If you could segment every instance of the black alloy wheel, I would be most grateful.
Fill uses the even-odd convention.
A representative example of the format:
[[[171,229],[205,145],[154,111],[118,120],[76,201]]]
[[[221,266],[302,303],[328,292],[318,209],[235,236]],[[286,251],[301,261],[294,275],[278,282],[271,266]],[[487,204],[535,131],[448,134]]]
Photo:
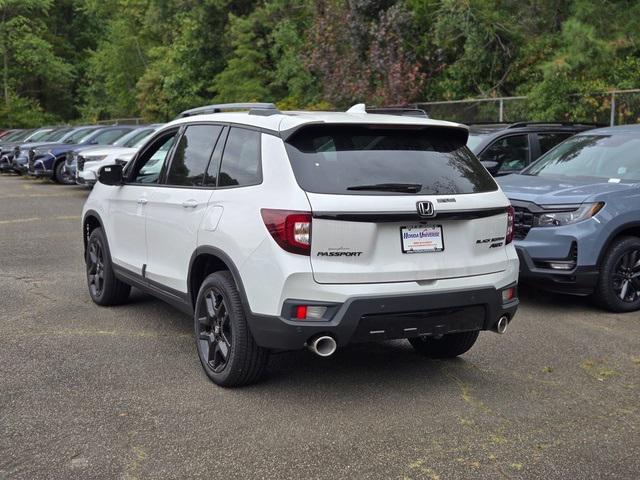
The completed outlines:
[[[104,287],[104,255],[102,247],[98,241],[93,241],[89,244],[88,253],[87,272],[88,278],[88,282],[91,295],[95,298],[101,297]]]
[[[640,307],[640,237],[622,236],[616,239],[608,246],[601,262],[598,280],[593,296],[594,300],[607,310],[618,313],[637,311]]]
[[[614,273],[612,277],[613,285],[613,290],[622,301],[628,303],[635,303],[638,299],[640,295],[640,249],[634,249],[628,251],[620,257],[616,265]]]
[[[87,242],[85,258],[87,283],[90,296],[96,304],[104,306],[109,306],[121,304],[125,302],[129,296],[131,286],[116,278],[111,260],[109,246],[105,235],[102,229],[98,227],[92,231]]]
[[[207,362],[209,366],[214,373],[219,373],[223,371],[228,363],[233,340],[229,312],[223,294],[213,289],[209,289],[201,299],[201,304],[198,310],[201,314],[198,320],[198,340],[202,356]]]
[[[194,322],[194,337],[199,358],[206,375],[216,384],[226,387],[235,387],[256,382],[263,375],[270,351],[257,345],[250,331],[240,294],[232,274],[228,271],[218,271],[207,276],[201,284],[195,303]]]

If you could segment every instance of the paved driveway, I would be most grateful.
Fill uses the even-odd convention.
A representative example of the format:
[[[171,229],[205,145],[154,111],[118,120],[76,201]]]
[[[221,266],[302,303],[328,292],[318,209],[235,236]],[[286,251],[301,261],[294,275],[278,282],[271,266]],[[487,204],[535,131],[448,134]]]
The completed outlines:
[[[2,175],[0,179],[0,479],[143,478],[324,478],[410,479],[511,478],[639,478],[640,470],[640,314],[615,315],[604,313],[583,299],[548,295],[523,289],[521,310],[505,336],[484,332],[473,350],[455,361],[428,361],[415,354],[406,342],[358,345],[342,349],[329,359],[320,359],[305,351],[274,355],[263,383],[247,388],[227,391],[211,384],[201,370],[192,340],[190,319],[151,297],[135,292],[128,306],[101,309],[90,302],[83,273],[80,215],[86,189]]]

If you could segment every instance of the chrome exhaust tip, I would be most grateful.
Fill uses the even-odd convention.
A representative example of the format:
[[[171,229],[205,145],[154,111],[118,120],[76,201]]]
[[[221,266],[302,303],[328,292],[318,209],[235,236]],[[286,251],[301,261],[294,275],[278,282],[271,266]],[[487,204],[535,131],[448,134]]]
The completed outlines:
[[[308,346],[311,351],[317,355],[323,357],[327,357],[331,356],[335,352],[337,348],[337,344],[334,338],[330,336],[326,335],[323,335],[312,338],[308,343]]]
[[[509,320],[507,316],[501,316],[495,325],[495,331],[499,334],[504,334],[506,331],[508,326]]]

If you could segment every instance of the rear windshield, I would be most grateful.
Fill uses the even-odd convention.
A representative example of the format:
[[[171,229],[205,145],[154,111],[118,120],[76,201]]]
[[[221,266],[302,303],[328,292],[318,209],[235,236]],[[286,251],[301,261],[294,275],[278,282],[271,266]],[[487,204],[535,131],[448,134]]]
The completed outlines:
[[[298,183],[306,191],[316,193],[368,195],[437,194],[460,194],[484,192],[498,190],[495,181],[465,145],[466,133],[460,130],[434,127],[396,126],[315,126],[303,127],[287,141],[286,148]]]

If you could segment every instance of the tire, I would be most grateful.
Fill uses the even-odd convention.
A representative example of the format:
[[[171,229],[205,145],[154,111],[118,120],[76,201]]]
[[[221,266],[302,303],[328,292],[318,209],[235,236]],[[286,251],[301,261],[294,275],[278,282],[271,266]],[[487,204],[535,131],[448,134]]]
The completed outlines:
[[[194,329],[197,352],[203,368],[208,377],[216,384],[225,387],[234,387],[251,384],[259,380],[263,374],[268,361],[269,351],[256,344],[249,329],[241,299],[232,275],[227,271],[220,271],[210,275],[203,281],[197,297],[194,315]]]
[[[61,159],[54,167],[54,174],[52,178],[54,182],[61,184],[68,185],[75,185],[75,180],[70,177],[64,173],[65,165],[65,161]]]
[[[479,331],[471,331],[457,333],[447,334],[438,339],[429,336],[421,337],[414,337],[408,339],[415,350],[422,355],[431,358],[453,358],[463,354],[469,350],[475,343],[479,335]]]
[[[88,242],[85,257],[87,281],[90,296],[95,303],[102,306],[110,306],[124,303],[129,297],[131,286],[123,282],[116,278],[113,269],[109,250],[107,240],[102,228],[95,228],[91,233]]]
[[[623,236],[615,240],[609,247],[602,261],[598,282],[593,297],[596,302],[603,308],[612,312],[619,313],[636,311],[640,309],[640,238],[627,236]]]

